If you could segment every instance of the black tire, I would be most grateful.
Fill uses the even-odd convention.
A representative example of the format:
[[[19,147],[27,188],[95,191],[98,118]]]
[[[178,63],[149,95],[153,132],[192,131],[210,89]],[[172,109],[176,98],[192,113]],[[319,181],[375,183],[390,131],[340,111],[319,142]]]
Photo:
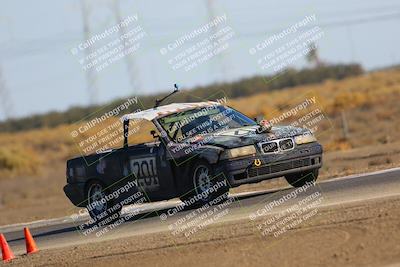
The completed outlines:
[[[114,222],[116,220],[120,217],[122,208],[120,204],[116,202],[112,199],[108,201],[105,198],[106,195],[111,194],[109,190],[105,189],[105,185],[101,182],[97,180],[93,180],[88,183],[86,187],[87,205],[87,209],[89,214],[92,219],[93,223],[101,226],[102,225]]]
[[[200,161],[196,162],[189,172],[189,186],[190,190],[179,198],[184,202],[188,208],[197,208],[202,206],[208,203],[212,204],[216,204],[220,203],[226,199],[228,194],[229,188],[228,184],[226,180],[223,175],[215,176],[215,172],[211,165],[207,161]],[[220,201],[217,203],[212,203],[218,196]],[[213,190],[215,188],[218,190]]]
[[[294,187],[299,187],[303,186],[307,183],[315,183],[318,177],[319,171],[318,169],[316,169],[306,172],[291,174],[285,176],[285,178],[289,184],[293,186]]]

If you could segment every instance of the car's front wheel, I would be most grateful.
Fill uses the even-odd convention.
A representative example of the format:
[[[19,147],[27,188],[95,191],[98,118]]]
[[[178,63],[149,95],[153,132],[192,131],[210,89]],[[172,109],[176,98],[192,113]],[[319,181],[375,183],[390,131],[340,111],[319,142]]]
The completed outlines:
[[[318,169],[316,169],[309,171],[305,172],[290,174],[285,176],[286,179],[288,183],[294,187],[299,187],[303,186],[307,183],[315,183],[318,177],[319,172]]]
[[[113,221],[119,217],[121,212],[122,206],[111,199],[107,200],[106,196],[110,193],[108,191],[105,187],[104,184],[99,181],[94,180],[90,182],[87,186],[87,208],[88,212],[94,223],[98,224],[101,222],[105,222],[107,223]]]
[[[216,175],[211,165],[204,161],[199,161],[191,168],[190,175],[190,190],[179,198],[190,208],[195,208],[199,207],[208,203],[213,204],[212,201],[218,197],[221,197],[219,203],[227,198],[229,187],[227,182],[223,175]]]

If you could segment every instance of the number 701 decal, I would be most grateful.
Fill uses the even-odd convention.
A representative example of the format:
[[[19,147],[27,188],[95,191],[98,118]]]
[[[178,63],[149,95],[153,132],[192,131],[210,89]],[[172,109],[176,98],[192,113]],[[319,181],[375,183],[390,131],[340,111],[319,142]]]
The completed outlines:
[[[154,191],[159,190],[159,182],[157,174],[156,161],[156,157],[149,157],[145,158],[130,158],[130,166],[131,170],[138,182],[140,191],[146,190],[147,191]]]
[[[146,158],[131,158],[130,161],[130,166],[131,170],[135,176],[136,178],[153,177],[157,177],[156,161],[155,157],[148,157]]]

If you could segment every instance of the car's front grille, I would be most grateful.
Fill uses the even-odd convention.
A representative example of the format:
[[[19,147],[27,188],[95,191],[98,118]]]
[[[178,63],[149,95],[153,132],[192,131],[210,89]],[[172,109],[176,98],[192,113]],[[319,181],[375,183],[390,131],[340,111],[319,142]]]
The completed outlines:
[[[271,174],[279,172],[302,167],[310,166],[314,164],[318,164],[320,161],[319,159],[318,161],[314,160],[312,162],[311,158],[305,158],[301,159],[298,159],[290,161],[279,163],[266,165],[258,167],[254,167],[250,168],[247,172],[234,175],[235,180],[237,180],[254,177],[262,175]]]
[[[293,168],[297,168],[311,165],[311,161],[310,158],[305,158],[307,159],[297,160],[293,161]]]
[[[259,143],[259,146],[261,150],[264,154],[275,153],[282,152],[290,150],[294,148],[294,142],[292,138],[287,138],[285,139],[275,140],[267,142],[263,142]]]
[[[281,171],[288,170],[294,167],[292,167],[292,162],[287,162],[285,163],[275,164],[271,166],[271,173],[279,172]]]

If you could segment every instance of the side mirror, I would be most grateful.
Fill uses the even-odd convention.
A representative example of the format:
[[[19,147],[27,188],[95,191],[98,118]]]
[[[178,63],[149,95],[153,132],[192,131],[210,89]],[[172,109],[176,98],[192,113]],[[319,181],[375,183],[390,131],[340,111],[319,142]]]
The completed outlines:
[[[264,120],[264,117],[262,115],[258,115],[258,116],[254,118],[254,121],[258,123]]]
[[[257,116],[255,119],[255,120],[259,126],[259,128],[257,130],[258,133],[268,132],[271,131],[272,127],[271,123],[263,118],[263,116]]]
[[[154,138],[158,138],[159,136],[156,132],[155,130],[151,130],[150,133],[153,137]]]

